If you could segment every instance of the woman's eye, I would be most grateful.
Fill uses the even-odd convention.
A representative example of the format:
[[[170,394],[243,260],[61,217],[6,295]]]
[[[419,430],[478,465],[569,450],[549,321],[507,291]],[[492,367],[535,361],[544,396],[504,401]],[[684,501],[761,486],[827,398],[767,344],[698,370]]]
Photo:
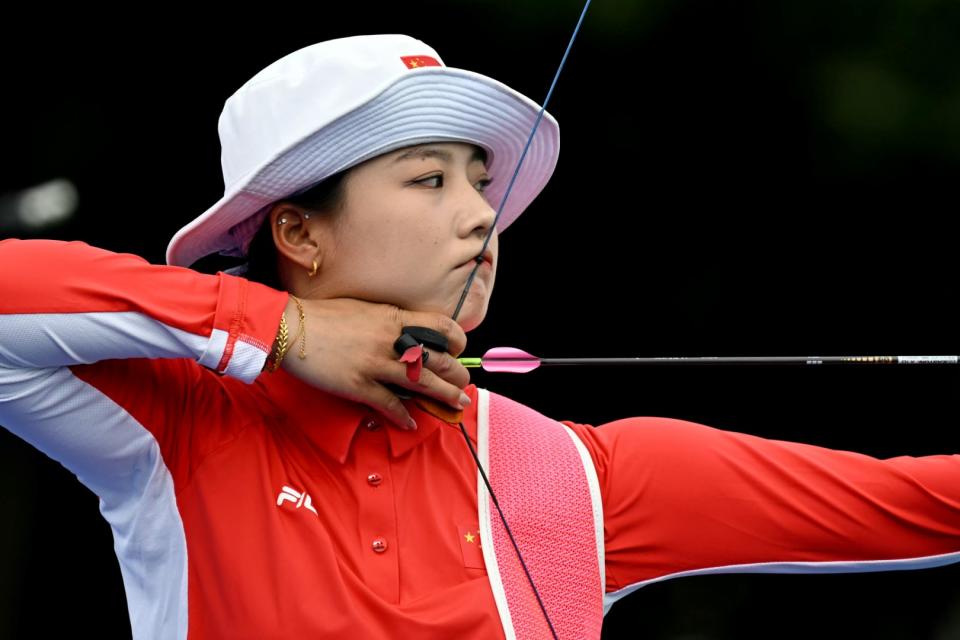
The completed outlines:
[[[432,180],[438,180],[439,182],[433,186],[440,188],[443,184],[443,175],[437,175],[433,176],[414,181],[419,184]]]
[[[420,184],[433,180],[439,181],[432,186],[435,188],[439,188],[443,186],[443,174],[431,176],[415,181],[415,183]],[[492,181],[492,179],[483,179],[478,182],[479,185],[478,190],[481,194],[485,191]]]

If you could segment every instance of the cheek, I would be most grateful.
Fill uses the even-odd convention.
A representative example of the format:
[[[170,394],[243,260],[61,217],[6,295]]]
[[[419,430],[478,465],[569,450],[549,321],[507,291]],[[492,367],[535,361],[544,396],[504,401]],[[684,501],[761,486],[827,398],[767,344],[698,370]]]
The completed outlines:
[[[366,296],[396,303],[415,304],[435,303],[452,295],[451,289],[458,287],[457,295],[465,285],[468,270],[453,272],[456,256],[450,256],[449,247],[444,245],[440,231],[408,216],[392,215],[384,212],[375,219],[355,220],[340,238],[336,250],[340,275]]]
[[[350,241],[340,246],[348,262],[356,261],[362,263],[368,272],[373,267],[378,267],[388,273],[393,272],[395,276],[406,275],[421,260],[421,256],[428,255],[430,245],[418,234],[406,228],[400,222],[382,221],[378,224],[373,224],[355,229]]]
[[[440,235],[438,230],[408,216],[394,215],[380,218],[365,225],[363,229],[357,229],[357,235],[361,242],[366,242],[394,262],[402,262],[396,257],[405,255],[426,256],[435,255],[440,247]]]
[[[404,235],[394,237],[367,253],[365,261],[370,282],[384,293],[413,304],[433,303],[451,296],[450,289],[459,287],[458,293],[465,284],[468,271],[454,272],[450,258],[441,254],[440,243],[428,235],[414,236]]]

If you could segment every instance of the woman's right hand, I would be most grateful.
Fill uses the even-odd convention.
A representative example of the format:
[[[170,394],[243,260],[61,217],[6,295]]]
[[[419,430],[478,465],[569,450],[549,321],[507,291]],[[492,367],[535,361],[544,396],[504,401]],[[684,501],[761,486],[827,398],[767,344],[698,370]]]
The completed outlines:
[[[402,428],[415,428],[415,423],[401,400],[383,384],[392,383],[446,403],[456,409],[463,409],[470,399],[461,390],[470,383],[469,371],[455,359],[466,348],[466,336],[460,325],[447,316],[438,313],[408,311],[389,304],[373,303],[353,298],[301,299],[305,317],[305,359],[300,359],[299,314],[295,301],[291,297],[284,312],[287,319],[289,348],[281,364],[284,370],[310,385],[338,396],[368,405]],[[430,354],[417,382],[409,381],[406,364],[401,362],[393,347],[404,326],[422,326],[438,331],[448,339],[450,352],[444,353],[425,348]]]

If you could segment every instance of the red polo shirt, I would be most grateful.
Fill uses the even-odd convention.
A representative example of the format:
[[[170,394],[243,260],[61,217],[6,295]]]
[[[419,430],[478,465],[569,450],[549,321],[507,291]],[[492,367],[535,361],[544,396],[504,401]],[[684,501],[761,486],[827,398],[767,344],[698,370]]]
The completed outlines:
[[[458,429],[406,402],[420,429],[411,433],[394,428],[365,406],[318,391],[285,372],[259,374],[288,295],[223,273],[211,276],[74,243],[7,240],[0,249],[0,423],[73,470],[100,497],[101,511],[113,529],[135,637],[244,638],[492,638],[504,636],[479,549],[476,466]],[[594,427],[566,422],[584,442],[599,475],[604,521],[606,586],[608,603],[650,582],[677,576],[729,571],[844,572],[932,566],[960,560],[960,455],[878,460],[864,455],[754,437],[669,418],[636,417]],[[463,422],[472,439],[476,432],[476,387]],[[19,270],[33,273],[29,284],[12,275]]]

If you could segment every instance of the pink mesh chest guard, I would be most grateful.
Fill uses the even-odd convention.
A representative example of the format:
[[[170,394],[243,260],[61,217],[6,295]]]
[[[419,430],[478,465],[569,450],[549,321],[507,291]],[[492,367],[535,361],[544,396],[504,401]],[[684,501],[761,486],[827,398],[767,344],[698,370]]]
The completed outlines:
[[[604,571],[603,518],[599,485],[591,457],[579,438],[568,427],[504,396],[478,388],[478,455],[560,640],[599,638],[603,619]],[[551,638],[550,630],[494,504],[478,471],[478,495],[480,534],[485,563],[506,638],[523,640]]]

